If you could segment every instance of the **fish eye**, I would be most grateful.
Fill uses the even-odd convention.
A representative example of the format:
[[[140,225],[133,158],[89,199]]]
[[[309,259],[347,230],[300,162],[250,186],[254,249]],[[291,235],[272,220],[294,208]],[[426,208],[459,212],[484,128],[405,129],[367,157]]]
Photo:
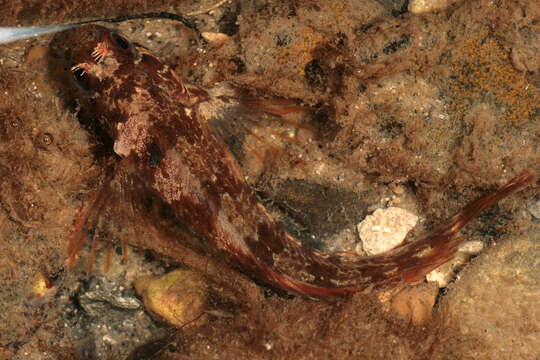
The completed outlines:
[[[78,68],[73,71],[73,76],[79,86],[83,89],[87,91],[90,90],[90,81],[89,76],[84,69],[80,68]]]
[[[120,49],[122,50],[126,50],[130,49],[131,45],[130,42],[123,37],[118,34],[114,32],[111,33],[111,38],[116,46]]]

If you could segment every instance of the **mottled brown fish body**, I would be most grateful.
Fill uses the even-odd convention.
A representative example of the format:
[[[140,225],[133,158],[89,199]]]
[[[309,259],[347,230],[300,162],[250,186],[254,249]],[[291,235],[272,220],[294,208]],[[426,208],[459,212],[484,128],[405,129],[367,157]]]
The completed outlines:
[[[421,280],[425,274],[453,257],[459,242],[454,236],[469,220],[505,196],[532,181],[533,176],[526,171],[495,192],[471,204],[442,227],[421,240],[401,246],[384,254],[370,257],[361,257],[351,253],[325,254],[304,246],[282,229],[259,202],[253,191],[244,180],[238,164],[225,144],[208,125],[205,117],[207,108],[212,106],[213,98],[205,90],[183,84],[178,76],[144,48],[133,44],[115,32],[99,26],[90,25],[70,31],[67,41],[73,63],[73,77],[80,88],[92,100],[93,108],[114,140],[114,152],[130,161],[138,176],[161,196],[196,233],[210,240],[222,251],[246,270],[270,284],[286,290],[313,297],[321,297],[344,294],[364,289],[412,283]]]

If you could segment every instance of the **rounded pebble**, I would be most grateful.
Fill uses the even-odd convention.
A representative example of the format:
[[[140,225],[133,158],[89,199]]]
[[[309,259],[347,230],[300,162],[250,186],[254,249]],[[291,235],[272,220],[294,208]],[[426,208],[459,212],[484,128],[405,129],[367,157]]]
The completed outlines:
[[[167,322],[176,327],[183,327],[194,322],[201,318],[205,308],[207,296],[207,288],[202,278],[194,272],[187,270],[176,270],[159,277],[148,276],[138,279],[135,283],[137,293],[141,295],[146,309],[151,314],[159,320]]]

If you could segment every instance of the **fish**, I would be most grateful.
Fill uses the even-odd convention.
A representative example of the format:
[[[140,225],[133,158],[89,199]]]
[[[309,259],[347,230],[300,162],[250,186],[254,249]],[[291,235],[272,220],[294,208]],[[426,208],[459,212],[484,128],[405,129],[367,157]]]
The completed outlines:
[[[97,25],[86,25],[66,32],[63,39],[70,65],[69,77],[78,90],[81,99],[97,116],[101,124],[113,141],[113,151],[126,163],[137,178],[160,197],[184,223],[200,236],[208,240],[222,253],[242,269],[270,286],[312,298],[326,298],[340,296],[360,291],[394,288],[422,281],[427,273],[453,258],[462,239],[456,234],[469,222],[489,207],[533,181],[535,176],[527,169],[494,191],[475,201],[426,236],[378,255],[360,256],[351,252],[325,253],[306,246],[289,234],[261,203],[253,190],[245,181],[239,164],[223,140],[210,125],[209,118],[218,108],[217,103],[230,101],[239,95],[233,87],[222,93],[185,83],[178,74],[143,46],[132,42],[119,32]],[[73,262],[80,247],[70,246],[69,262]]]

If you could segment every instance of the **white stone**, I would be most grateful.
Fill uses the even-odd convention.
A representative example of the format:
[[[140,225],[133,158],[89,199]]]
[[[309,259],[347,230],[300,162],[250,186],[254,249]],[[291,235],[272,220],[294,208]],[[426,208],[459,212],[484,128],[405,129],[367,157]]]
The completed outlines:
[[[364,251],[369,255],[376,255],[387,251],[395,247],[401,243],[409,231],[414,227],[418,220],[417,216],[403,209],[395,207],[391,207],[386,209],[378,209],[371,215],[366,217],[357,227],[362,243]]]

